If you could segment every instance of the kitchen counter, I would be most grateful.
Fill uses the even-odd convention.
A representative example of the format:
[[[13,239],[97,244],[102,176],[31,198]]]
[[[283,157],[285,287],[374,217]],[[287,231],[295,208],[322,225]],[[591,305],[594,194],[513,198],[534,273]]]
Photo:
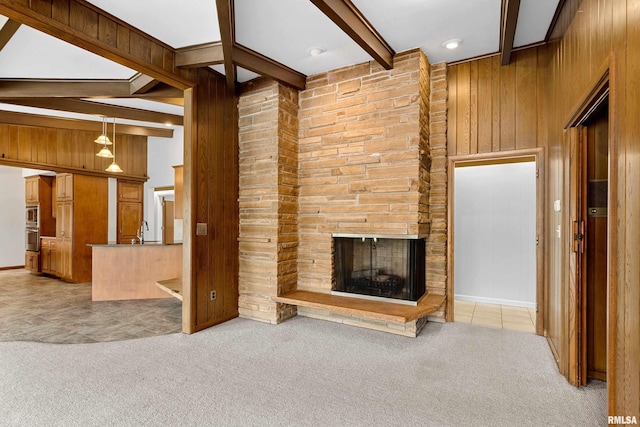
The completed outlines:
[[[103,244],[88,244],[88,246],[95,247],[135,247],[158,246],[167,246],[182,245],[182,242],[167,243],[163,243],[160,241],[145,241],[142,245],[136,242],[135,244],[125,243],[119,243],[111,242]]]
[[[142,244],[90,244],[92,251],[92,301],[99,301],[162,298],[172,298],[169,294],[156,286],[156,282],[164,280],[182,277],[182,244],[163,244],[159,242],[146,242]]]

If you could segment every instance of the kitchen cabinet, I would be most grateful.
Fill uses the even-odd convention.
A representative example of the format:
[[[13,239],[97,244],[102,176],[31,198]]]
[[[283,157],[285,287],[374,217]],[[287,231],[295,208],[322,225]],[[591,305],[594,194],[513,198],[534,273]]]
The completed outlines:
[[[52,214],[52,208],[54,196],[53,189],[53,184],[55,180],[53,176],[41,175],[25,177],[25,202],[26,206],[38,206],[37,221],[37,227],[39,228],[40,236],[54,236],[55,230],[55,218]]]
[[[33,176],[31,177],[25,177],[25,202],[27,206],[31,206],[39,204],[39,176]]]
[[[40,254],[40,271],[46,274],[57,275],[57,263],[56,242],[56,238],[46,237],[41,239]]]
[[[73,174],[65,173],[56,175],[56,197],[57,201],[64,201],[73,200],[74,181],[74,177],[79,176]]]
[[[143,215],[143,208],[142,203],[121,202],[123,203],[118,203],[118,243],[129,243],[133,240],[138,241],[137,235],[141,226]]]
[[[117,184],[118,202],[136,202],[143,203],[143,197],[144,187],[143,183],[139,182],[135,182],[119,180],[118,179]]]
[[[117,243],[131,243],[132,240],[138,241],[137,236],[144,218],[143,206],[144,184],[140,182],[135,182],[118,180],[117,185]]]
[[[72,282],[91,282],[91,249],[87,244],[106,244],[108,239],[108,178],[75,174],[59,174],[57,182],[57,189],[56,230],[56,274],[62,279]]]
[[[39,272],[39,252],[30,251],[26,251],[25,256],[25,269],[29,270],[30,272],[35,273]]]
[[[183,172],[183,168],[182,164],[177,166],[173,166],[174,170],[174,219],[183,219],[183,204],[184,196],[183,183],[184,179]]]

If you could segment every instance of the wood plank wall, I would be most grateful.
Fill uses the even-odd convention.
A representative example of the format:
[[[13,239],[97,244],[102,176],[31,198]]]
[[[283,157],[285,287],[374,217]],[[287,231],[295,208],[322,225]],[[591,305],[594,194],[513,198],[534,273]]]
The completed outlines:
[[[15,125],[0,124],[0,164],[63,172],[83,173],[87,172],[100,175],[114,177],[113,173],[104,172],[106,168],[113,160],[100,158],[95,155],[102,147],[94,142],[99,133],[94,132]],[[123,135],[116,134],[116,152],[117,162],[124,171],[124,176],[130,179],[141,180],[147,180],[147,136]]]
[[[562,213],[552,213],[553,200],[561,200],[563,209],[568,205],[568,152],[564,137],[566,125],[608,67],[611,79],[610,168],[610,193],[609,350],[608,372],[609,414],[640,417],[640,258],[640,193],[640,167],[637,161],[640,155],[640,103],[635,88],[640,87],[640,7],[623,0],[583,0],[577,10],[561,14],[558,27],[567,29],[565,34],[556,34],[559,40],[544,47],[517,52],[511,66],[497,67],[498,58],[483,59],[449,67],[448,150],[449,156],[506,151],[514,149],[546,146],[548,171],[545,229],[547,246],[545,330],[563,373],[568,372],[568,305],[566,284],[568,280],[569,225],[562,222]],[[556,226],[561,226],[561,239],[556,234]],[[568,7],[575,8],[576,1],[567,1]]]
[[[640,196],[639,192],[640,168],[638,160],[640,153],[640,102],[636,88],[640,86],[640,9],[637,1],[631,2],[620,0],[583,0],[576,15],[567,23],[561,23],[569,28],[563,38],[552,47],[549,69],[549,150],[551,157],[550,182],[551,198],[566,197],[567,181],[565,176],[568,154],[563,139],[563,128],[608,67],[610,75],[610,172],[609,238],[610,250],[609,275],[609,354],[616,354],[608,360],[607,386],[609,397],[609,415],[640,415],[640,216]],[[559,293],[566,278],[567,265],[564,260],[557,265],[562,271],[551,273],[550,291]],[[567,236],[560,251],[566,251],[570,242]]]
[[[546,145],[547,106],[546,101],[546,80],[544,67],[547,60],[546,50],[541,47],[514,53],[510,66],[500,66],[500,56],[495,56],[448,67],[449,96],[448,101],[448,152],[449,156],[497,152],[542,147]]]
[[[185,124],[189,123],[191,128],[185,130],[184,202],[188,207],[185,216],[185,232],[188,236],[183,242],[183,250],[187,251],[188,268],[183,270],[183,289],[185,284],[190,288],[184,294],[183,316],[183,331],[195,332],[238,316],[238,231],[239,227],[238,190],[239,186],[238,149],[238,121],[237,98],[233,90],[228,88],[224,77],[207,68],[192,70],[191,79],[198,83],[185,97],[185,107],[190,99],[190,106],[185,108]],[[206,234],[196,233],[198,223],[206,225]],[[216,300],[210,300],[212,290],[216,292]]]

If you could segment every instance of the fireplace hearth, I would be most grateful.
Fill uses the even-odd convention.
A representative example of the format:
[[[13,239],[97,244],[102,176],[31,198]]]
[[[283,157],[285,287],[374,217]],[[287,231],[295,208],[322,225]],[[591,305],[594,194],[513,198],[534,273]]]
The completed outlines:
[[[335,234],[333,239],[334,247],[334,281],[332,289],[334,293],[342,293],[365,297],[384,298],[394,302],[416,303],[425,293],[425,239],[391,238],[383,236],[355,235],[343,236]]]

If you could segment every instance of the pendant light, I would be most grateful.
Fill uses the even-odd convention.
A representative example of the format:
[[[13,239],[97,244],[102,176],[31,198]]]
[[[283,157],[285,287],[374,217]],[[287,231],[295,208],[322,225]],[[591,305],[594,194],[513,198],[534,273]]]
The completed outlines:
[[[112,145],[112,142],[111,142],[106,134],[107,127],[106,122],[106,117],[103,116],[102,130],[102,134],[93,141],[98,144],[108,145]]]
[[[115,136],[115,118],[114,116],[113,123],[113,160],[109,167],[105,169],[105,171],[117,173],[122,173],[123,171],[120,167],[116,162],[115,153],[116,155]]]

